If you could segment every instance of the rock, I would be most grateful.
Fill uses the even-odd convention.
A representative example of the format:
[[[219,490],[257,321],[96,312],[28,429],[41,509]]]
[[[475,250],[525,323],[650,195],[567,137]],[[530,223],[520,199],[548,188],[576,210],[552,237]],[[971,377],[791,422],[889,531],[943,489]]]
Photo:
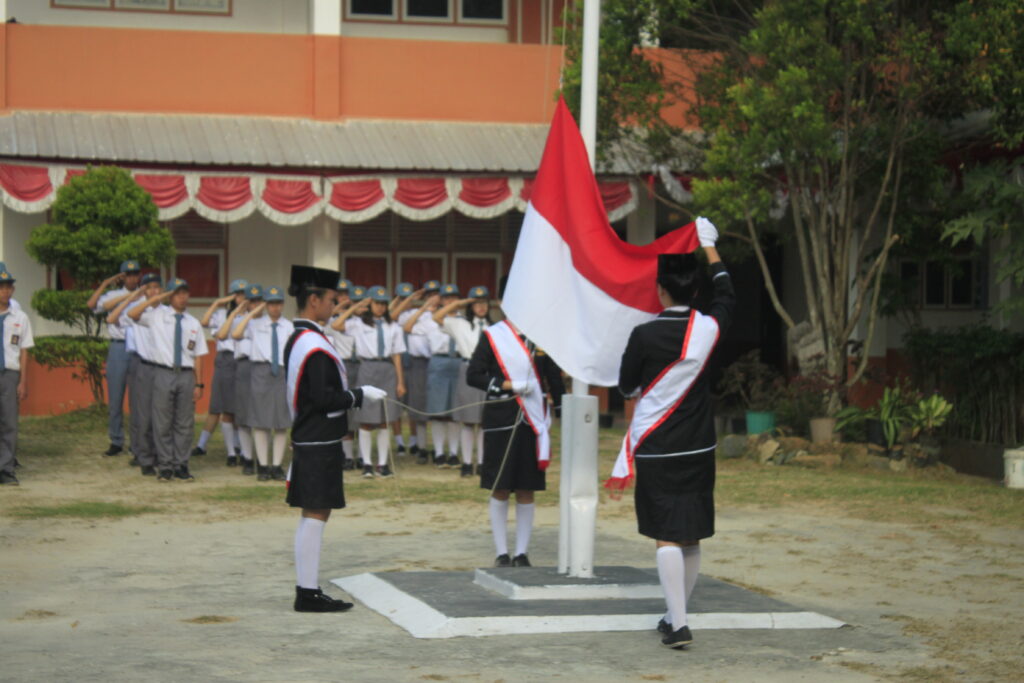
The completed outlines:
[[[804,450],[784,450],[780,449],[774,457],[774,462],[779,465],[783,465],[802,457],[803,456],[808,456],[808,453]]]
[[[773,439],[767,439],[757,447],[757,454],[758,462],[763,465],[771,461],[774,456],[780,449],[780,444]]]
[[[717,457],[723,459],[733,459],[742,457],[747,450],[748,446],[746,436],[730,434],[721,439],[716,450]]]
[[[908,462],[906,458],[898,460],[892,459],[888,461],[888,466],[891,471],[898,472],[903,472],[907,471],[908,467]]]

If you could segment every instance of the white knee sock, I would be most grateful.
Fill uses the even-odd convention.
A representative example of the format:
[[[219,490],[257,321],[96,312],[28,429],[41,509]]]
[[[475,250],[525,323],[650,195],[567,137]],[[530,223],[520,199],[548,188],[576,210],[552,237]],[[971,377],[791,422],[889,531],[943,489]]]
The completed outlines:
[[[317,519],[306,517],[302,517],[296,531],[294,547],[297,584],[300,588],[315,589],[319,588],[318,577],[323,532],[326,522]]]
[[[378,465],[383,466],[388,464],[388,459],[390,452],[390,440],[391,434],[390,429],[379,429],[377,433],[377,443]]]
[[[477,427],[476,439],[477,455],[477,463],[482,466],[483,463],[483,453],[484,435],[482,425]]]
[[[238,431],[243,459],[251,461],[253,458],[253,454],[254,448],[252,430],[248,427],[240,427]]]
[[[430,424],[431,426],[431,433],[434,451],[436,455],[440,455],[444,453],[444,444],[446,429],[445,422],[437,420],[432,420]]]
[[[409,445],[410,449],[418,446],[419,442],[418,435],[418,424],[414,423],[410,426],[410,430]]]
[[[222,421],[220,425],[224,441],[225,447],[229,456],[234,456],[235,454],[234,448],[235,432],[233,423],[228,423]]]
[[[522,504],[516,503],[516,547],[515,554],[516,556],[527,553],[531,535],[535,509],[534,503],[526,504]]]
[[[421,449],[426,449],[427,445],[427,426],[425,422],[416,423],[416,435],[413,443],[420,446]]]
[[[685,582],[684,584],[686,600],[689,601],[698,578],[701,559],[701,552],[699,544],[691,546],[685,546],[682,548],[685,576]]]
[[[201,433],[197,445],[199,449],[205,450],[207,444],[210,438],[211,434],[210,432],[204,429]]]
[[[288,433],[286,430],[276,430],[273,436],[273,460],[272,462],[275,467],[279,467],[282,465],[287,445]]]
[[[460,427],[460,424],[456,422],[448,422],[447,427],[448,455],[451,456],[458,455]]]
[[[345,459],[349,461],[353,459],[353,440],[349,438],[342,440],[342,448]]]
[[[473,451],[473,427],[470,425],[462,424],[460,427],[460,436],[462,456],[462,463],[465,465],[471,465],[473,461],[472,459]]]
[[[269,464],[268,455],[270,435],[270,430],[255,428],[252,431],[252,438],[255,448],[256,456],[258,464],[264,467]]]
[[[670,546],[664,546],[657,549],[656,560],[659,578],[665,598],[673,630],[677,630],[688,624],[687,619],[685,584],[685,571],[682,553],[680,547]]]
[[[493,538],[497,556],[508,554],[507,533],[507,520],[509,504],[508,500],[501,501],[491,497],[489,500],[489,514]]]
[[[396,435],[395,440],[397,445],[404,448],[405,445],[403,436],[400,432]]]
[[[372,465],[372,434],[370,430],[361,428],[357,431],[359,432],[359,449],[363,467]]]

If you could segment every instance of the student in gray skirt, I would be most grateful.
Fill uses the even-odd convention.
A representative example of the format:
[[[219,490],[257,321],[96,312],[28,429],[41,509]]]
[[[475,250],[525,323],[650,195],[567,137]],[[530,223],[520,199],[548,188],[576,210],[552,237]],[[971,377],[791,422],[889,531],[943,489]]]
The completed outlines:
[[[249,415],[258,465],[257,478],[261,481],[275,480],[283,482],[286,478],[282,465],[287,445],[287,429],[292,425],[287,403],[284,364],[284,345],[294,329],[292,322],[283,317],[284,292],[280,287],[270,286],[264,290],[264,302],[245,316],[232,332],[232,336],[236,341],[244,338],[251,342],[250,357],[251,369]],[[272,462],[268,459],[271,438],[273,442]]]
[[[406,399],[412,430],[410,454],[417,456],[417,463],[422,465],[428,463],[427,432],[427,376],[429,363],[432,355],[431,340],[431,333],[436,334],[438,329],[431,316],[439,305],[441,283],[437,280],[428,280],[418,294],[422,297],[420,308],[403,311],[397,319],[405,334],[407,350],[405,373],[408,394]]]
[[[216,342],[216,353],[208,413],[208,418],[192,456],[205,454],[208,440],[219,421],[227,453],[226,466],[237,466],[238,457],[236,452],[239,448],[234,426],[235,341],[230,338]],[[201,325],[215,335],[227,318],[229,310],[234,309],[245,301],[245,292],[249,283],[243,279],[236,279],[231,282],[228,295],[214,301],[200,320]]]
[[[235,341],[235,386],[234,420],[242,451],[242,475],[255,475],[254,459],[255,451],[249,416],[251,398],[251,340],[243,338]],[[236,325],[240,315],[249,313],[259,307],[263,300],[263,288],[258,284],[250,283],[245,292],[245,303],[234,308],[227,317],[224,323],[214,336],[218,341],[227,339]]]

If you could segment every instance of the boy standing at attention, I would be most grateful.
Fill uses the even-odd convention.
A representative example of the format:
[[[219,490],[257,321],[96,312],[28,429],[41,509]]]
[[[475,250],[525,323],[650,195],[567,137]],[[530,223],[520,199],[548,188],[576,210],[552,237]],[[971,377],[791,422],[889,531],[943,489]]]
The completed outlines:
[[[15,452],[17,437],[19,402],[27,398],[28,390],[26,367],[28,359],[28,349],[34,346],[30,323],[26,315],[20,308],[16,310],[11,306],[15,280],[5,267],[0,269],[0,353],[0,485],[18,485],[19,481],[15,475]]]

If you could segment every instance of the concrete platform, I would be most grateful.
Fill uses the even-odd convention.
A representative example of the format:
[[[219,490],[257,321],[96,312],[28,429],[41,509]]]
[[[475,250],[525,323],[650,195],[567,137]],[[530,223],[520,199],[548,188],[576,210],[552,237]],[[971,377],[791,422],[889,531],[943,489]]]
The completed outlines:
[[[659,591],[658,597],[589,598],[557,597],[555,593],[572,594],[584,589],[572,587],[585,581],[576,579],[553,585],[551,576],[557,576],[552,568],[537,567],[508,570],[518,572],[520,577],[506,576],[506,570],[478,570],[474,572],[401,572],[357,575],[331,580],[353,597],[418,638],[447,638],[465,636],[614,631],[635,631],[653,629],[666,610]],[[689,606],[690,627],[695,630],[718,629],[833,629],[843,626],[844,622],[702,575]],[[625,586],[624,577],[631,576],[637,583],[633,585],[649,589],[654,570],[600,567],[594,570],[605,586]],[[513,584],[512,592],[530,589],[550,590],[543,599],[514,599],[474,582],[477,577],[495,575],[504,583]]]
[[[611,599],[657,599],[663,596],[656,573],[637,568],[624,566],[597,567],[593,579],[582,580],[558,573],[555,567],[506,568],[484,568],[475,570],[474,583],[513,600],[588,600]]]

